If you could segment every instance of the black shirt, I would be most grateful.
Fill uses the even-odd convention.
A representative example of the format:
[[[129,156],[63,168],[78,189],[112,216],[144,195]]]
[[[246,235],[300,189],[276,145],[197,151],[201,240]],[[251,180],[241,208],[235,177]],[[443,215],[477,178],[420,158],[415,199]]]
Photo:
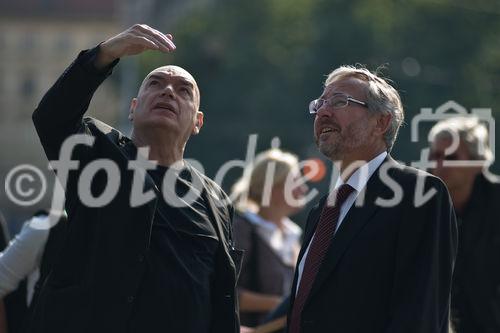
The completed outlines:
[[[162,166],[157,166],[156,170],[148,170],[158,189],[158,203],[154,219],[150,249],[146,255],[147,269],[135,302],[130,324],[130,332],[158,332],[201,333],[210,331],[211,311],[211,292],[215,269],[215,261],[218,244],[218,238],[209,218],[206,205],[202,196],[198,195],[190,205],[175,207],[165,197],[166,191],[162,190],[163,177],[168,171],[176,173],[175,191],[181,199],[190,190],[200,193],[193,186],[193,181],[189,166],[179,172]]]

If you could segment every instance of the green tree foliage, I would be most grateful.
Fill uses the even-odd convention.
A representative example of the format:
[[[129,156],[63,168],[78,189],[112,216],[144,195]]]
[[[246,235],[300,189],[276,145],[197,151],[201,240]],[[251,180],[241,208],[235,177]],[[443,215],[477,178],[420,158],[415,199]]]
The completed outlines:
[[[167,58],[152,52],[143,59],[147,69],[167,61],[181,65],[195,74],[202,92],[202,109],[206,114],[206,125],[201,136],[193,140],[189,153],[203,160],[213,172],[225,160],[244,157],[248,134],[259,133],[259,149],[268,148],[272,137],[279,136],[283,147],[294,151],[304,158],[316,154],[312,137],[312,119],[307,113],[307,106],[310,100],[321,94],[322,82],[329,71],[341,64],[364,64],[372,70],[386,64],[385,75],[393,79],[403,98],[408,124],[421,107],[436,107],[449,100],[454,100],[467,107],[491,107],[498,116],[500,105],[500,6],[498,1],[478,0],[474,2],[451,0],[365,0],[350,1],[330,0],[283,0],[215,1],[201,3],[179,18],[174,26],[161,26],[168,18],[156,17],[159,28],[173,33],[178,50]],[[402,130],[394,152],[397,158],[408,161],[419,159],[419,146],[410,143],[409,125]],[[158,13],[168,12],[168,2],[159,5]]]

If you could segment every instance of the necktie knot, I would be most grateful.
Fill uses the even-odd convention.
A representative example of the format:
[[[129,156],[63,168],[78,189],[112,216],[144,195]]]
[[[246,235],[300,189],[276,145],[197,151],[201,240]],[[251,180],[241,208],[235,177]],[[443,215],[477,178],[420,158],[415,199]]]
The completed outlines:
[[[354,190],[354,188],[348,184],[344,184],[334,191],[327,201],[327,206],[330,207],[337,207],[342,205],[348,197]]]

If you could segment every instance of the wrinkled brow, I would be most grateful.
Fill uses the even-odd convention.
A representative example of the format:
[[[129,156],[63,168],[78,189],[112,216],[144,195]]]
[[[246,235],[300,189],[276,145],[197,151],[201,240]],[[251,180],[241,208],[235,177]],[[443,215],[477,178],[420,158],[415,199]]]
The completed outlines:
[[[171,77],[179,83],[183,85],[189,86],[189,87],[193,88],[194,86],[194,84],[190,81],[182,77],[172,76]],[[167,80],[167,78],[161,75],[153,74],[151,75],[150,75],[146,81],[151,81],[149,80],[155,79],[163,82]]]

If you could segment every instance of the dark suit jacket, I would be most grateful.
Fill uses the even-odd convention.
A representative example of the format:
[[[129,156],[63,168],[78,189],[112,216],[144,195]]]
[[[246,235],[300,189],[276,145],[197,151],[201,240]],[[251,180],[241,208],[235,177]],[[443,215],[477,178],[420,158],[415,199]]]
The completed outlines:
[[[352,206],[335,235],[331,245],[320,268],[302,312],[301,321],[301,333],[355,333],[383,332],[388,333],[442,333],[448,330],[450,291],[457,241],[456,219],[448,192],[444,184],[437,178],[408,167],[403,167],[389,157],[385,161],[390,168],[387,174],[390,178],[383,181],[381,167],[370,178],[365,189],[365,202],[363,206]],[[307,221],[303,246],[299,258],[300,262],[316,228],[325,198],[311,211]],[[419,206],[414,205],[415,189],[420,181],[427,194],[432,188],[436,192],[431,199]],[[377,198],[391,199],[395,196],[397,185],[401,191],[402,199],[398,204],[386,207],[375,204]],[[291,302],[293,306],[297,282],[296,273],[292,291]]]
[[[481,174],[476,178],[470,199],[463,213],[459,218],[459,248],[453,286],[452,309],[458,309],[458,320],[457,333],[493,333],[500,332],[500,184],[492,181]]]
[[[123,147],[129,139],[105,124],[90,118],[82,119],[94,92],[100,84],[112,72],[102,73],[89,66],[91,57],[95,55],[96,49],[82,52],[44,97],[33,116],[36,129],[49,160],[58,160],[61,146],[65,139],[75,133],[85,133],[96,139],[92,146],[79,145],[73,150],[72,159],[79,161],[79,168],[70,172],[66,190],[66,209],[69,221],[65,244],[49,275],[40,291],[29,332],[63,333],[96,332],[127,332],[127,325],[146,265],[144,255],[149,247],[153,220],[157,198],[139,207],[131,207],[130,202],[133,175],[133,171],[128,169],[128,158]],[[237,333],[239,328],[235,290],[237,275],[237,254],[231,244],[231,222],[233,210],[230,204],[220,205],[215,198],[226,199],[224,192],[213,182],[199,173],[209,194],[203,193],[220,244],[216,261],[214,288],[212,292],[213,301],[210,332]],[[118,166],[121,177],[117,195],[106,206],[97,208],[87,207],[77,194],[77,183],[82,170],[86,165],[100,158],[109,159]],[[92,192],[95,197],[102,192],[107,183],[106,173],[98,172],[92,183]],[[144,192],[154,189],[154,181],[146,174]],[[187,320],[196,320],[188,313],[179,313],[178,316]],[[168,331],[168,327],[160,327],[159,332]]]

